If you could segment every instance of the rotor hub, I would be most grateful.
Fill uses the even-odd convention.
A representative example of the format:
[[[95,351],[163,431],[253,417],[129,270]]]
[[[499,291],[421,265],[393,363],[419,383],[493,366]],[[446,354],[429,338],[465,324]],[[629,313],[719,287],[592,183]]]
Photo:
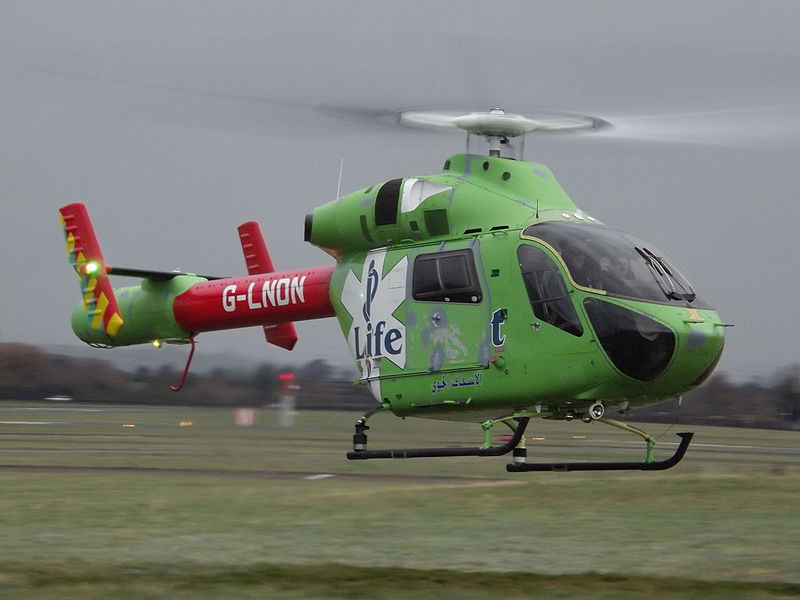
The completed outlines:
[[[605,121],[595,117],[575,114],[540,112],[535,118],[518,114],[508,113],[503,108],[494,108],[488,111],[463,113],[441,110],[402,110],[395,113],[397,122],[408,127],[430,130],[462,130],[468,132],[467,153],[470,148],[469,136],[477,136],[485,138],[489,145],[488,152],[490,156],[502,156],[505,149],[518,149],[521,154],[524,143],[511,144],[513,138],[521,138],[530,133],[553,132],[588,132],[610,125]],[[513,155],[509,158],[523,158]]]

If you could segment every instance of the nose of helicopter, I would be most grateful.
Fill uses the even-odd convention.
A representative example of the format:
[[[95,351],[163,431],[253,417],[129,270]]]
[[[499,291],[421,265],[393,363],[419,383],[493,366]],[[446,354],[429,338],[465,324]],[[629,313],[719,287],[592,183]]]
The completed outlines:
[[[679,307],[649,304],[646,311],[636,310],[599,299],[587,299],[584,304],[599,341],[609,359],[617,369],[630,378],[647,383],[650,388],[658,388],[660,393],[680,393],[703,382],[711,373],[719,360],[724,344],[724,325],[713,310],[702,310]]]
[[[674,380],[676,384],[694,387],[704,382],[712,373],[719,361],[724,347],[724,330],[725,326],[714,311],[700,311],[692,309],[678,309],[679,314],[674,316],[671,324],[676,334],[676,351],[673,360],[663,375]]]

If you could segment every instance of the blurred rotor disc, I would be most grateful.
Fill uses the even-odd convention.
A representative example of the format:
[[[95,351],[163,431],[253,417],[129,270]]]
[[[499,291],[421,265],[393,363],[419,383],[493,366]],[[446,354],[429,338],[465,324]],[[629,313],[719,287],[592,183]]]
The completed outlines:
[[[498,107],[486,112],[459,112],[447,110],[403,110],[395,112],[397,123],[409,127],[432,130],[461,129],[480,135],[501,135],[513,137],[535,132],[588,132],[611,126],[609,122],[599,118],[584,115],[538,111],[531,116],[508,113]]]

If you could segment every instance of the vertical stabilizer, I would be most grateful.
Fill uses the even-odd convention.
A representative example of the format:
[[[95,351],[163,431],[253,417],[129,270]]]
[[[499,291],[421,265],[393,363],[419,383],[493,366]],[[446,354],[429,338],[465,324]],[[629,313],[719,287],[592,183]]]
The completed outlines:
[[[67,256],[79,277],[83,303],[90,329],[101,331],[111,338],[118,334],[123,324],[123,320],[109,279],[105,262],[85,205],[81,203],[73,203],[59,209],[61,222],[65,235]]]
[[[258,223],[250,221],[238,226],[238,232],[249,276],[274,272],[274,267]],[[290,322],[264,325],[265,336],[268,342],[291,351],[299,339],[294,324]]]

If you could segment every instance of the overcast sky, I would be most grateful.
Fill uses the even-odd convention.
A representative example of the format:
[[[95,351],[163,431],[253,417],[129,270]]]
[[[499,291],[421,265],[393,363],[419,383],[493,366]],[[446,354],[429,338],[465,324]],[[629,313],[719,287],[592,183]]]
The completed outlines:
[[[326,254],[302,241],[303,215],[335,197],[340,163],[344,159],[342,193],[393,178],[437,172],[448,155],[464,151],[461,135],[421,133],[335,119],[319,109],[327,105],[386,110],[420,106],[488,109],[496,105],[521,114],[543,109],[577,112],[606,119],[617,127],[601,135],[529,138],[525,158],[549,165],[578,206],[605,222],[654,242],[681,264],[727,322],[733,323],[720,369],[738,377],[763,376],[800,358],[796,321],[800,273],[796,249],[800,222],[800,3],[791,1],[605,2],[107,2],[3,2],[0,23],[0,229],[4,249],[0,263],[0,341],[80,345],[69,329],[69,316],[79,297],[77,280],[67,263],[56,209],[75,200],[87,203],[109,264],[239,276],[245,273],[235,227],[248,219],[260,221],[278,269],[330,264]],[[337,365],[351,364],[346,344],[333,320],[299,324],[300,340],[292,355],[264,343],[261,330],[203,334],[201,351],[233,351],[264,361],[325,359]]]

